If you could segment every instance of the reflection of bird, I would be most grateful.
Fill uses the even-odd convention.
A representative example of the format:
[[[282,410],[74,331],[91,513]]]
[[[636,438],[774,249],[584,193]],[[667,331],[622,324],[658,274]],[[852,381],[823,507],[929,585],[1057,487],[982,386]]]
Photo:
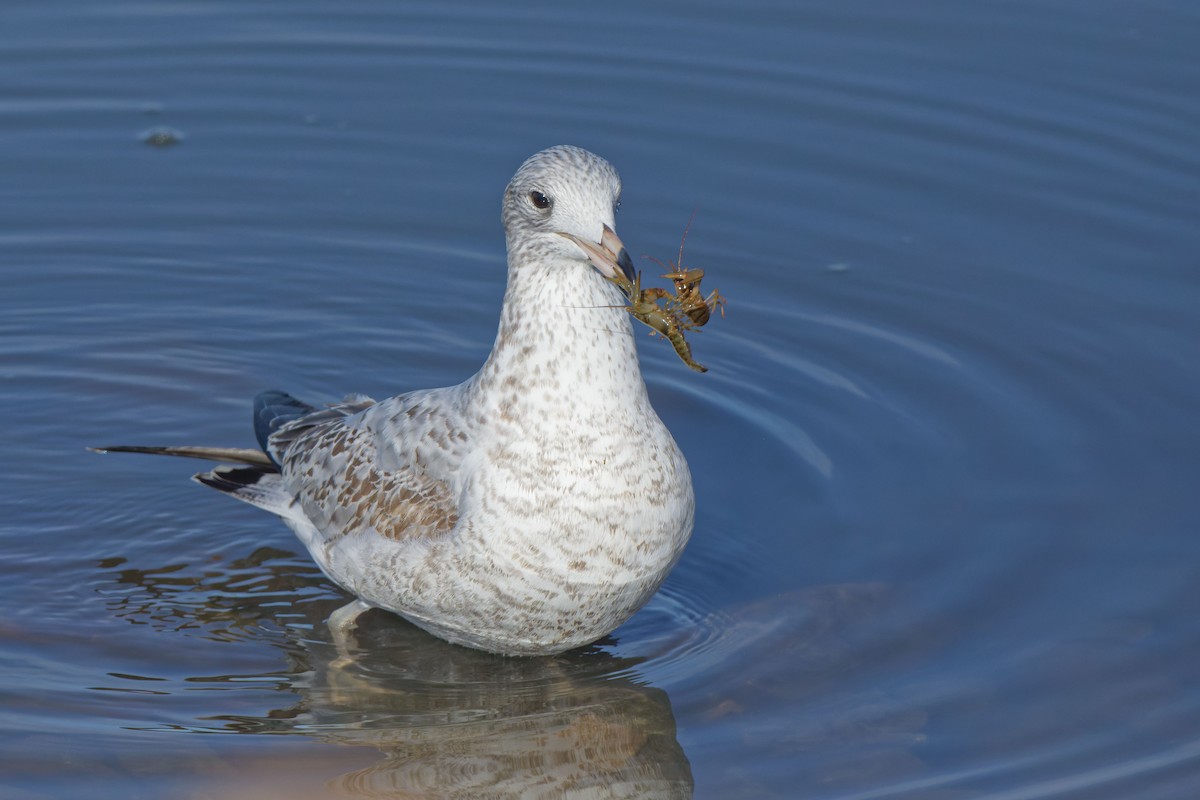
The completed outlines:
[[[508,250],[508,283],[494,350],[478,373],[459,386],[413,392],[377,403],[361,396],[318,410],[279,392],[263,393],[255,401],[255,428],[261,449],[106,447],[239,463],[196,476],[201,482],[279,515],[294,530],[327,575],[361,599],[336,617],[344,624],[365,607],[387,608],[451,642],[507,654],[554,654],[598,639],[629,617],[651,596],[679,556],[691,532],[694,505],[690,476],[683,455],[649,404],[622,295],[605,277],[633,276],[629,258],[613,229],[620,179],[607,161],[579,148],[560,146],[535,154],[520,167],[506,190],[502,207]]]
[[[330,784],[347,797],[546,797],[680,799],[692,797],[693,782],[689,762],[678,742],[670,700],[662,689],[641,685],[626,674],[637,662],[585,649],[556,659],[504,659],[432,641],[410,626],[380,621],[361,630],[350,656],[333,658],[332,648],[307,644],[309,670],[294,677],[291,688],[301,697],[295,709],[276,710],[263,719],[225,717],[226,730],[302,730],[323,741],[376,747],[384,755],[375,763],[345,774]]]
[[[670,698],[664,690],[647,685],[637,670],[642,658],[616,656],[608,647],[583,648],[552,658],[507,658],[440,642],[395,617],[379,613],[351,632],[325,631],[319,622],[336,603],[312,564],[286,552],[264,548],[236,562],[156,565],[141,570],[114,563],[102,592],[114,610],[133,624],[163,626],[222,641],[270,631],[286,666],[269,661],[234,675],[174,673],[157,685],[170,689],[177,680],[182,690],[160,692],[152,729],[231,734],[290,734],[272,741],[226,746],[220,769],[205,769],[192,798],[412,798],[421,797],[686,799],[693,795],[690,764],[678,741]],[[113,675],[117,687],[146,692],[145,677]],[[281,629],[280,598],[294,592]],[[215,690],[202,692],[204,713],[197,714],[197,684]],[[224,669],[229,654],[220,654],[204,663]],[[295,742],[298,735],[332,746],[319,748]],[[216,689],[255,686],[256,693]],[[211,752],[197,754],[201,764],[210,765]]]

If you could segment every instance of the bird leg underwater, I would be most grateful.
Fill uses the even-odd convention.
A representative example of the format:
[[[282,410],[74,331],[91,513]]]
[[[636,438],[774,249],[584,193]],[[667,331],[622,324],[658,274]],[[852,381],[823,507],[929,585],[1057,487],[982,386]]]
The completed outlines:
[[[371,610],[373,606],[357,598],[333,611],[326,622],[330,631],[332,641],[339,655],[332,665],[341,666],[352,662],[354,646],[352,641],[354,633],[358,626],[358,618],[367,611]]]

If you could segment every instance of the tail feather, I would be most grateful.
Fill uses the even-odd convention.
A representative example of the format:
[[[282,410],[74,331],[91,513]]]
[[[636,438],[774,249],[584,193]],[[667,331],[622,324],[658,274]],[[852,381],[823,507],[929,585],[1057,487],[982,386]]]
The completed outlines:
[[[187,446],[169,446],[165,447],[145,446],[130,446],[118,445],[92,448],[86,448],[99,453],[117,452],[140,453],[191,458],[213,461],[245,464],[260,467],[269,472],[278,472],[278,467],[264,452],[254,449]]]
[[[257,466],[238,467],[226,466],[193,476],[193,480],[248,503],[287,518],[303,519],[298,514],[295,498],[285,490],[280,476],[275,469]]]

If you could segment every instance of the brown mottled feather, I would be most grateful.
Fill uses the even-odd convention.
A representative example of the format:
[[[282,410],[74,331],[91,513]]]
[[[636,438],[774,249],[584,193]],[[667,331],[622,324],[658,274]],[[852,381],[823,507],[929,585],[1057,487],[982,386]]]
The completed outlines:
[[[437,536],[452,531],[458,519],[454,498],[447,484],[428,477],[418,466],[389,470],[381,470],[373,435],[367,430],[347,425],[344,418],[331,416],[318,425],[302,424],[303,430],[286,432],[293,437],[283,455],[284,475],[308,518],[329,544],[342,538],[372,532],[392,540]]]

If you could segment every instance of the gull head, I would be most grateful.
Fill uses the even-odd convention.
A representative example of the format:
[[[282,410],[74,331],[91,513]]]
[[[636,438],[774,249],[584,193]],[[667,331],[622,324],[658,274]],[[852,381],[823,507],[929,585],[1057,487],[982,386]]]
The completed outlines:
[[[617,172],[606,160],[586,150],[573,146],[561,145],[546,149],[532,156],[519,168],[506,189],[502,214],[509,252],[515,254],[529,252],[541,257],[589,264],[608,279],[633,281],[634,267],[615,229],[615,213],[620,201],[621,185]]]

